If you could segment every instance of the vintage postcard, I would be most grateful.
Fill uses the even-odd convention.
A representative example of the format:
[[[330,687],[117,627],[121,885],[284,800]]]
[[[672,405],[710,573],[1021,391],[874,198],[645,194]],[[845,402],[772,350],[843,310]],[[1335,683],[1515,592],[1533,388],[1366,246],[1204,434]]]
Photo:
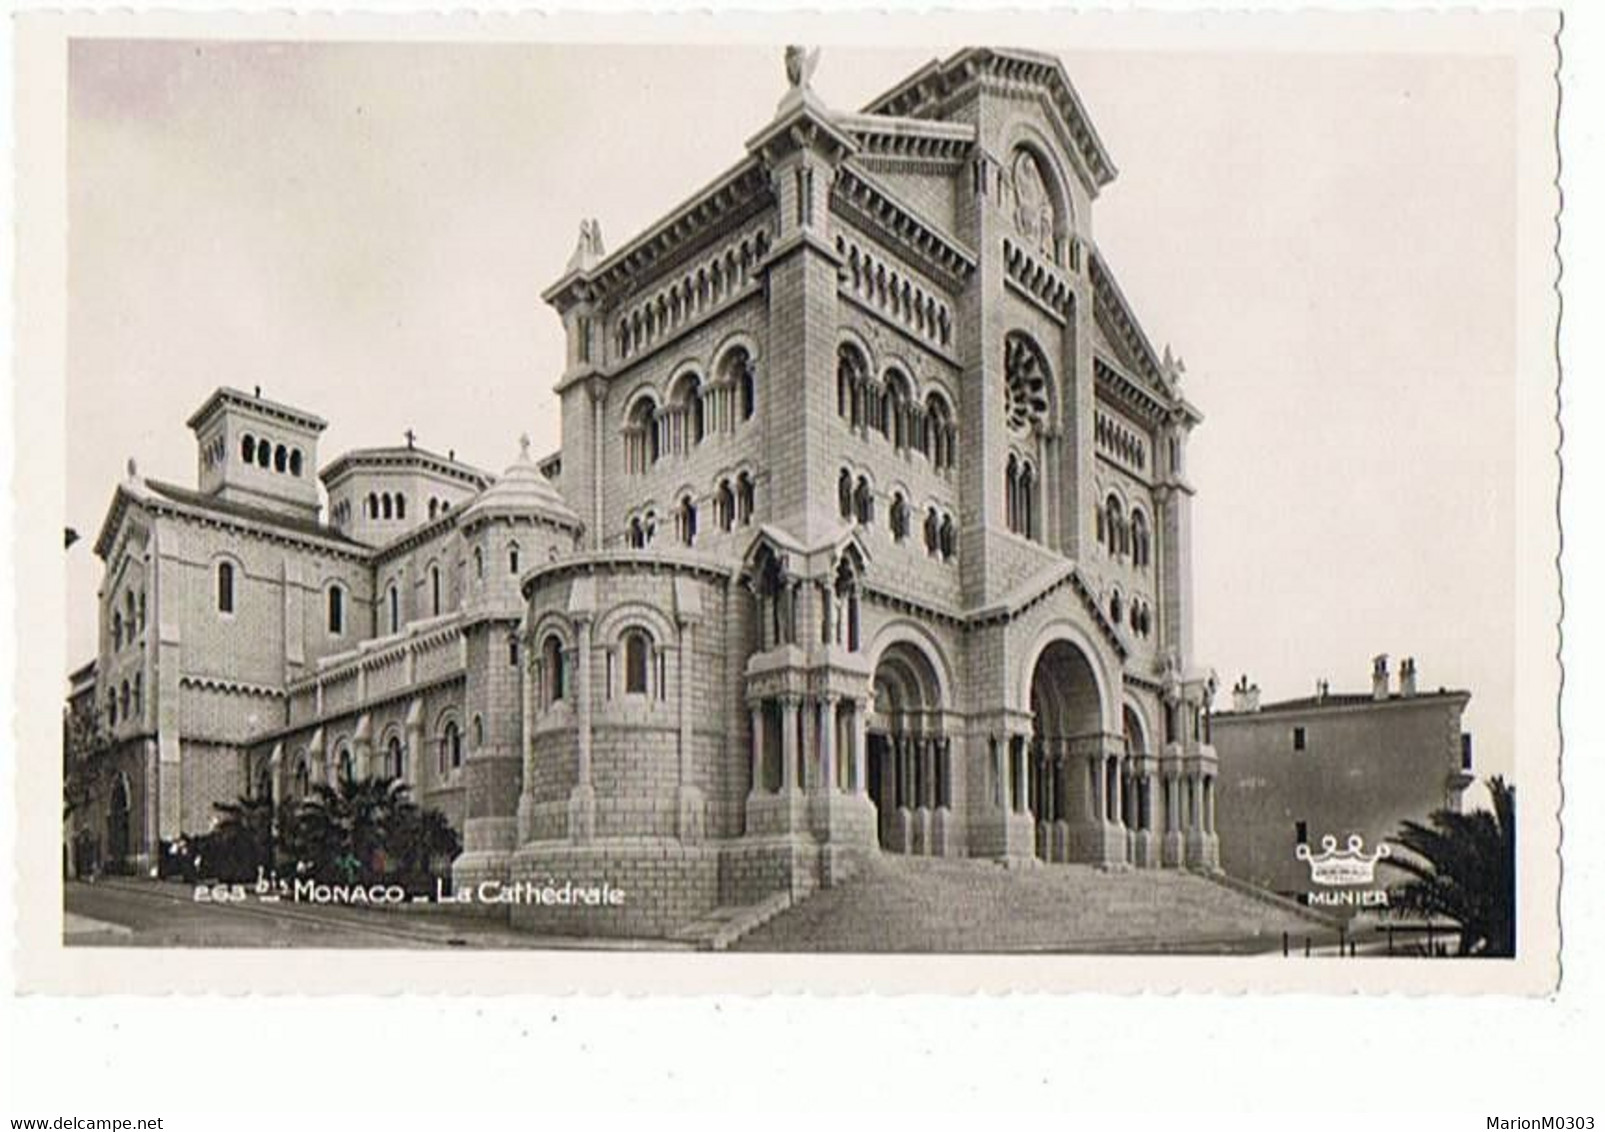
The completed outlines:
[[[1556,234],[1557,17],[1546,14],[1189,15],[559,18],[29,15],[18,24],[18,428],[19,684],[19,977],[48,991],[1181,989],[1545,993],[1559,978]]]

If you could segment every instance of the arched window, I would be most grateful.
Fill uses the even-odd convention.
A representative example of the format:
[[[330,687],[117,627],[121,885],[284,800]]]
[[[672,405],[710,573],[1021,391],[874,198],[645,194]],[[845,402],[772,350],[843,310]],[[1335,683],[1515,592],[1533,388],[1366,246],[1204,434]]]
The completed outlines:
[[[389,777],[400,779],[405,777],[405,750],[399,736],[393,736],[388,741],[385,774]]]
[[[391,635],[399,632],[401,628],[399,602],[399,591],[397,585],[393,582],[387,587],[386,596],[388,631]]]
[[[956,553],[956,532],[952,516],[944,515],[941,522],[939,536],[939,548],[941,557],[944,561],[952,559]]]
[[[476,579],[483,579],[484,575],[484,556],[482,548],[475,546],[473,553],[474,570]]]
[[[120,686],[120,709],[123,716],[127,719],[131,717],[130,709],[131,703],[131,689],[128,680],[123,680]]]
[[[956,445],[956,431],[953,424],[953,414],[948,402],[940,393],[932,392],[926,399],[926,428],[922,434],[929,437],[929,453],[934,467],[940,471],[950,470],[954,465]]]
[[[303,457],[300,449],[293,449],[290,454],[289,461],[289,471],[292,476],[298,478],[301,476],[303,467]]]
[[[691,497],[687,495],[680,500],[677,515],[677,526],[680,541],[687,546],[694,545],[697,529],[697,508]]]
[[[517,668],[519,664],[520,651],[519,646],[519,641],[516,633],[510,633],[508,639],[508,663],[510,667]]]
[[[344,780],[355,779],[355,767],[352,753],[349,747],[342,745],[338,750],[336,763],[338,770],[339,777]]]
[[[842,469],[838,478],[838,497],[839,513],[842,519],[852,521],[854,513],[853,477],[848,469]]]
[[[935,506],[927,509],[924,527],[924,535],[925,547],[928,554],[935,555],[939,548],[940,518]]]
[[[429,569],[431,596],[432,615],[439,617],[442,611],[442,583],[440,566],[432,564]]]
[[[116,727],[118,720],[118,706],[116,690],[112,689],[109,693],[108,698],[108,706],[107,711],[108,725],[112,727]]]
[[[625,677],[625,693],[645,695],[648,691],[651,642],[646,632],[640,629],[632,629],[625,632],[623,644]]]
[[[720,481],[715,497],[715,520],[720,529],[724,531],[731,531],[735,518],[735,497],[728,479]]]
[[[293,776],[293,788],[298,799],[304,797],[309,793],[310,781],[310,775],[307,761],[304,757],[297,760]]]
[[[390,493],[384,493],[381,497],[381,509],[382,517],[387,520],[393,518],[393,513],[394,509],[393,498]]]
[[[406,499],[405,495],[399,492],[395,497],[396,519],[404,519],[406,516]]]
[[[633,549],[644,549],[646,545],[646,540],[643,523],[640,517],[632,517],[629,523],[627,535],[628,546]]]
[[[483,747],[485,740],[483,717],[476,714],[473,718],[471,724],[473,745],[476,750]]]
[[[741,472],[737,478],[737,510],[739,523],[744,526],[751,522],[755,507],[755,489],[753,480],[747,472]]]
[[[1029,462],[1024,462],[1021,468],[1019,482],[1019,533],[1028,538],[1035,538],[1035,523],[1036,504],[1035,499],[1036,483],[1034,470]]]
[[[1105,502],[1105,519],[1109,552],[1118,557],[1123,551],[1124,538],[1123,534],[1124,526],[1123,508],[1118,498],[1110,493]]]
[[[216,576],[216,598],[218,612],[231,615],[235,608],[235,570],[232,563],[222,562],[217,565]]]
[[[242,462],[248,465],[254,462],[255,450],[255,439],[251,434],[247,433],[242,435],[241,444],[241,454]]]
[[[545,689],[545,702],[548,706],[565,698],[565,679],[563,650],[561,642],[556,634],[549,634],[544,640],[541,651],[543,680]]]
[[[1144,512],[1139,508],[1133,508],[1131,522],[1133,558],[1134,566],[1147,567],[1150,559],[1150,539],[1147,519]]]
[[[345,594],[342,586],[335,584],[330,587],[327,596],[327,622],[328,632],[332,635],[343,635],[345,627]]]
[[[120,611],[114,611],[112,620],[113,638],[114,649],[121,649],[123,641],[123,619]]]
[[[868,366],[861,352],[852,344],[844,343],[838,347],[838,413],[856,429],[864,423],[868,382]]]
[[[437,516],[438,512],[438,499],[431,498],[428,505],[428,515],[430,520],[434,520]]]
[[[853,501],[854,517],[859,524],[870,525],[873,521],[873,492],[866,477],[860,476],[855,487]]]
[[[659,437],[657,405],[650,395],[640,397],[631,407],[627,416],[625,431],[626,435],[625,455],[627,471],[640,473],[656,463],[659,457]]]
[[[887,372],[884,379],[885,393],[885,409],[882,432],[889,432],[895,448],[901,450],[909,445],[909,409],[911,397],[907,379],[900,371],[894,369]]]
[[[135,672],[132,688],[132,713],[137,717],[141,715],[143,707],[142,672]]]
[[[280,473],[285,473],[288,469],[288,450],[284,444],[278,444],[275,450],[273,459],[274,465],[274,470]]]
[[[520,553],[518,543],[509,543],[507,555],[509,573],[514,576],[518,575],[520,568]]]
[[[124,622],[127,628],[127,634],[131,644],[136,631],[135,597],[132,590],[127,590],[124,596]]]
[[[265,439],[259,439],[257,443],[256,461],[259,466],[265,469],[269,467],[271,460],[272,450],[269,441]]]
[[[680,427],[685,430],[682,446],[698,445],[703,439],[705,430],[705,417],[701,377],[694,373],[687,373],[680,378],[674,387],[673,400],[676,411],[681,415],[683,422]]]
[[[889,511],[889,524],[891,532],[895,541],[902,542],[908,534],[908,506],[901,492],[895,492]]]
[[[1020,528],[1019,520],[1020,508],[1019,503],[1020,489],[1019,478],[1020,474],[1018,457],[1011,451],[1006,462],[1005,481],[1005,512],[1007,529],[1013,533],[1018,533]]]
[[[439,768],[441,775],[458,768],[462,765],[462,738],[459,726],[455,720],[449,720],[444,726],[440,741]]]
[[[742,351],[739,371],[737,377],[737,388],[740,406],[740,414],[743,421],[750,420],[755,412],[756,403],[755,374],[750,358]]]
[[[367,498],[366,505],[367,517],[371,519],[377,519],[379,516],[379,508],[378,497],[376,493],[370,493]]]
[[[1111,622],[1117,626],[1122,623],[1123,610],[1123,606],[1120,595],[1117,591],[1111,596],[1109,604],[1109,614]]]

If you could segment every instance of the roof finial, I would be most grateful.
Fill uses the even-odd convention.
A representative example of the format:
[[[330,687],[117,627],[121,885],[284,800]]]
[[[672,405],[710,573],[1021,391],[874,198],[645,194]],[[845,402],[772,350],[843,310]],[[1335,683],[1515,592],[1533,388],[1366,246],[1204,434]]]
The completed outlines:
[[[597,265],[606,255],[599,220],[592,218],[581,220],[576,246],[567,266],[567,271],[586,271]]]
[[[528,462],[530,458],[531,439],[526,431],[519,436],[520,458],[521,462]]]
[[[405,430],[404,435],[409,450],[413,449],[415,445],[416,435],[413,429],[410,427]]]
[[[819,48],[807,48],[796,45],[789,45],[785,52],[785,64],[788,81],[791,87],[807,90],[810,86],[813,74],[817,67],[820,53]]]
[[[138,474],[137,464],[134,457],[130,456],[126,463],[127,477],[130,482],[138,481]]]

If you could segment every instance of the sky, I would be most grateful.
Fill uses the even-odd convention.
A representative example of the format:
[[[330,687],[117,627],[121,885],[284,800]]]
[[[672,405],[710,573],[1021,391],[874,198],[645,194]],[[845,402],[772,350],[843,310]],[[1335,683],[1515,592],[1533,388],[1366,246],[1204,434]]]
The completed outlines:
[[[563,272],[582,217],[596,217],[613,249],[740,159],[785,89],[780,48],[76,41],[70,46],[68,122],[68,523],[86,536],[69,554],[68,660],[93,656],[99,565],[90,546],[129,457],[143,475],[193,484],[196,456],[184,421],[217,384],[253,388],[326,417],[322,462],[350,447],[398,443],[410,427],[423,445],[499,472],[528,431],[538,454],[557,448],[561,325],[538,295]],[[1196,659],[1219,670],[1223,690],[1245,673],[1272,699],[1309,694],[1323,678],[1337,691],[1368,690],[1371,655],[1416,656],[1423,688],[1467,688],[1481,772],[1510,772],[1514,670],[1515,67],[1497,56],[1244,52],[1084,53],[1057,49],[1121,174],[1093,206],[1093,237],[1157,348],[1169,343],[1187,362],[1186,393],[1206,417],[1192,440]],[[826,48],[813,83],[826,104],[853,111],[938,52]]]

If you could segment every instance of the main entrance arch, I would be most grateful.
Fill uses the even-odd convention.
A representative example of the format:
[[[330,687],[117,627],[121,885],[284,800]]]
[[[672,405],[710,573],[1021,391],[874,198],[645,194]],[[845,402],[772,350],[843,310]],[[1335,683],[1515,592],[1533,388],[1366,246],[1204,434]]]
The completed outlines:
[[[126,775],[118,773],[114,778],[108,802],[107,823],[107,848],[104,864],[110,870],[121,872],[128,868],[131,845],[130,831],[131,799]]]
[[[1061,637],[1050,642],[1037,657],[1029,687],[1029,706],[1033,731],[1027,749],[1011,751],[1010,777],[1022,796],[1017,807],[1029,811],[1034,825],[1036,855],[1043,860],[1067,861],[1076,857],[1073,827],[1097,825],[1112,818],[1117,802],[1105,763],[1102,689],[1092,662],[1079,644]]]
[[[873,709],[866,721],[868,793],[877,813],[877,829],[881,848],[895,852],[941,856],[946,847],[952,802],[951,741],[944,733],[941,683],[930,657],[913,641],[894,641],[881,654],[873,676]]]

